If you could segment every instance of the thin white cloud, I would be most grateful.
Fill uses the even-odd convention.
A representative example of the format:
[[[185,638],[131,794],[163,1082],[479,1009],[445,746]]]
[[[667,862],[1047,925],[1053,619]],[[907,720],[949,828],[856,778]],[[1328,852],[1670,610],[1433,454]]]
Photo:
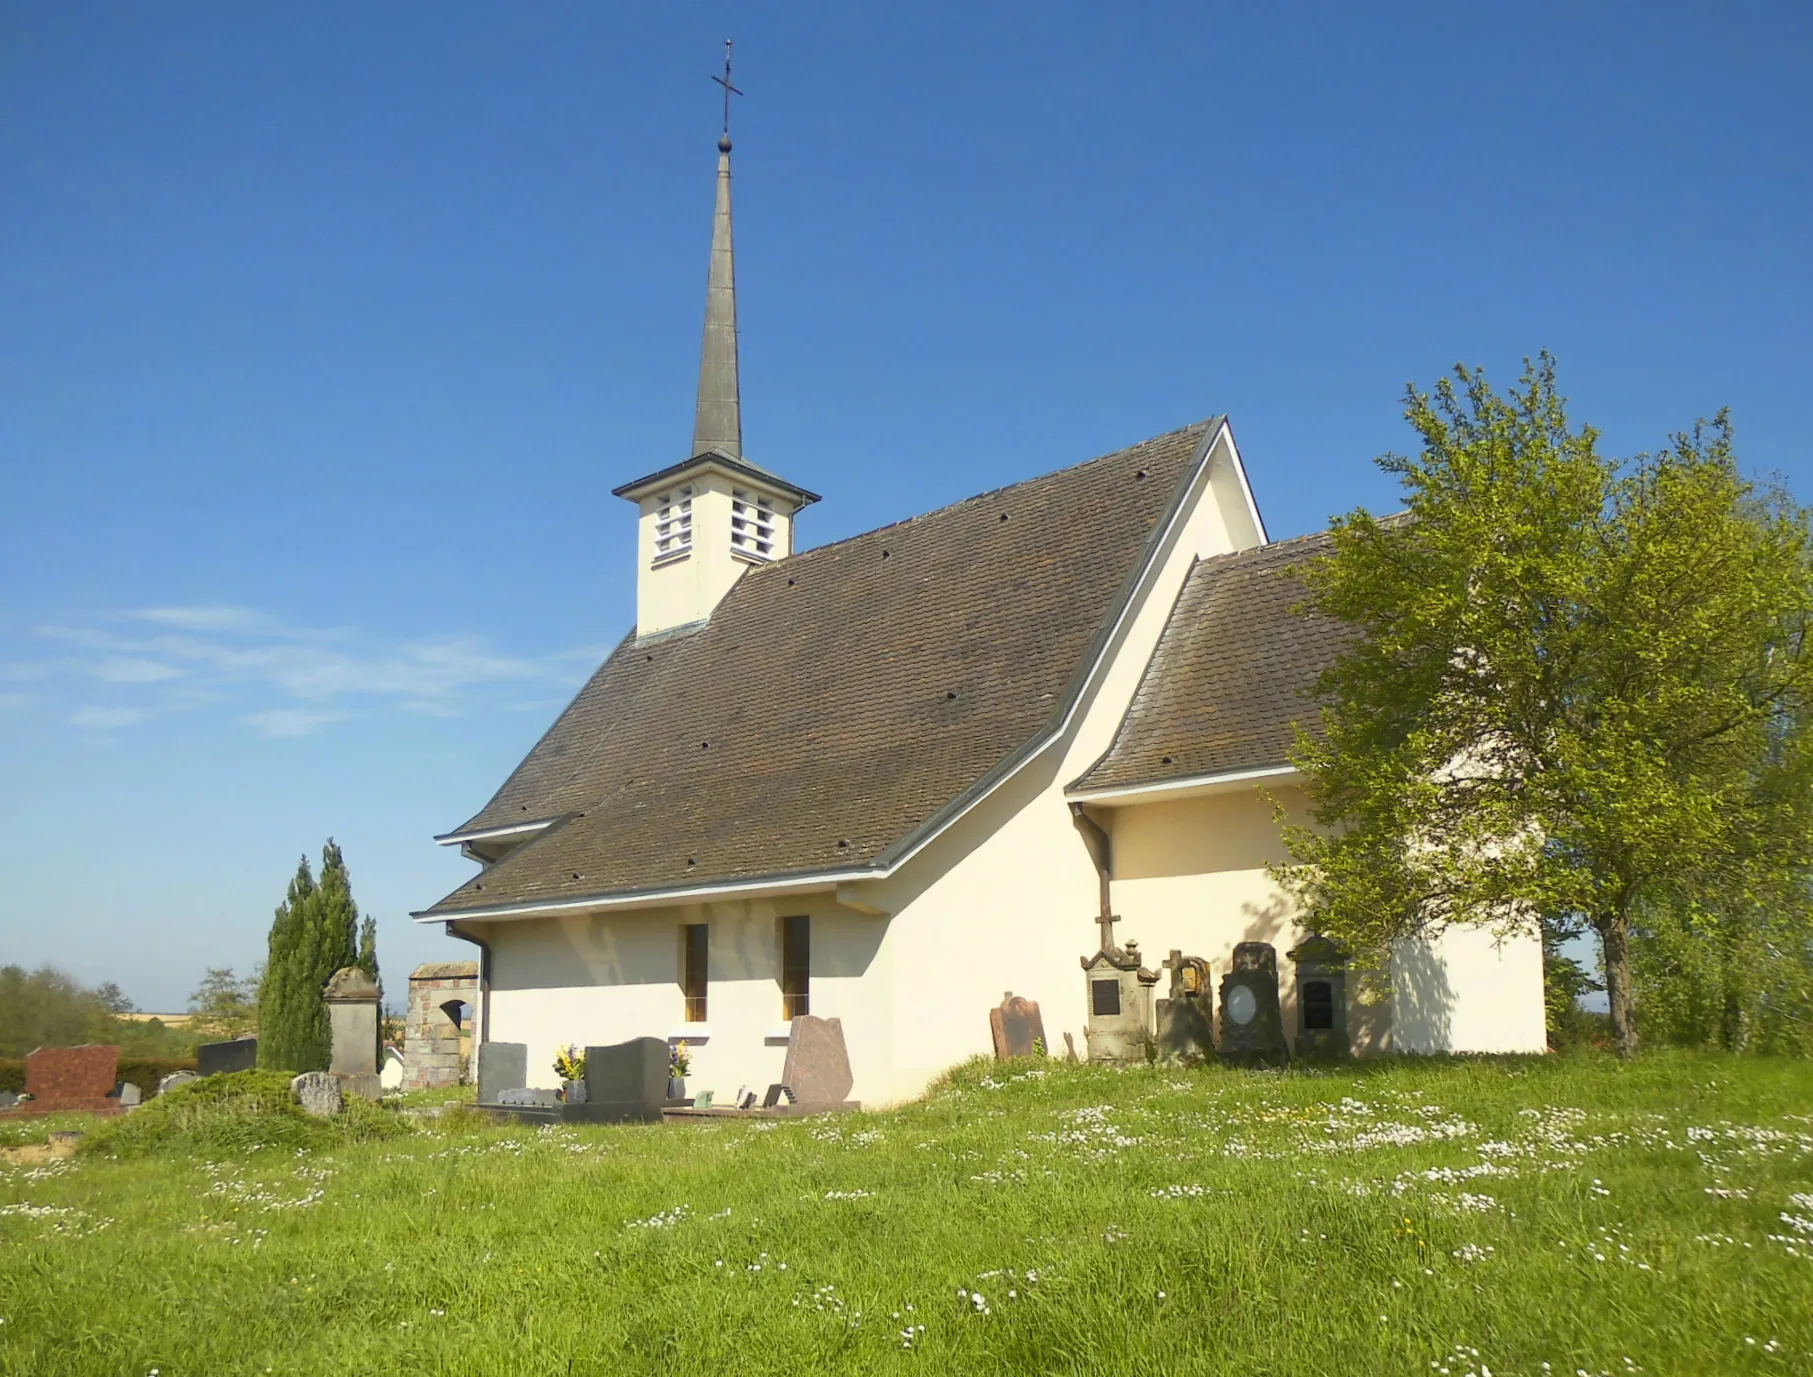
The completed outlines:
[[[150,608],[133,610],[125,614],[130,618],[197,632],[261,631],[271,629],[273,624],[267,616],[251,609],[227,605]]]
[[[238,720],[243,724],[253,727],[263,735],[275,738],[293,738],[312,734],[328,724],[343,718],[346,714],[335,712],[310,711],[298,709],[277,709],[241,716]]]
[[[181,677],[184,671],[157,661],[130,656],[112,655],[89,667],[88,671],[92,676],[106,682],[126,684],[135,683],[151,683]]]
[[[142,710],[130,708],[97,706],[89,706],[79,710],[69,718],[70,725],[97,730],[107,730],[134,725],[144,720],[145,714]]]
[[[30,706],[33,701],[31,694],[17,692],[0,693],[0,711],[15,711],[22,710]]]
[[[273,737],[302,735],[353,715],[348,709],[362,700],[421,715],[450,717],[525,699],[564,702],[581,668],[596,662],[601,652],[569,649],[530,658],[499,653],[479,637],[461,634],[419,637],[388,645],[349,631],[290,626],[254,609],[223,604],[139,609],[35,627],[36,636],[60,644],[68,653],[38,665],[16,667],[7,678],[54,680],[73,676],[106,682],[129,694],[128,707],[83,709],[78,725],[99,726],[105,712],[134,714],[107,725],[125,725],[152,717],[231,703],[236,720]]]

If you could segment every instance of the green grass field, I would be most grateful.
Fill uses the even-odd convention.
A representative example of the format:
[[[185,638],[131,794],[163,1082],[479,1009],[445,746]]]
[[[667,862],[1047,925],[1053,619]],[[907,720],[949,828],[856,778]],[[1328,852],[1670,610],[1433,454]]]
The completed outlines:
[[[1662,1054],[1626,1066],[1601,1058],[1377,1064],[1324,1073],[972,1064],[920,1103],[891,1113],[695,1126],[530,1130],[456,1113],[409,1128],[369,1115],[343,1131],[284,1121],[255,1149],[198,1110],[159,1141],[151,1109],[126,1120],[115,1148],[44,1166],[0,1169],[0,1372],[23,1374],[329,1374],[907,1373],[1558,1374],[1813,1372],[1813,1064]]]

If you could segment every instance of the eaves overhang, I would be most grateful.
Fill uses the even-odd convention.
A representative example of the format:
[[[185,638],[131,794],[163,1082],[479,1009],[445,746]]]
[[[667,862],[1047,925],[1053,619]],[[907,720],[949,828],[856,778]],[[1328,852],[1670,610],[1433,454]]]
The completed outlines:
[[[715,468],[755,484],[775,489],[794,499],[801,509],[822,499],[819,495],[790,482],[760,467],[716,450],[709,450],[612,490],[612,495],[635,502],[653,490],[669,485],[680,476],[699,468]]]

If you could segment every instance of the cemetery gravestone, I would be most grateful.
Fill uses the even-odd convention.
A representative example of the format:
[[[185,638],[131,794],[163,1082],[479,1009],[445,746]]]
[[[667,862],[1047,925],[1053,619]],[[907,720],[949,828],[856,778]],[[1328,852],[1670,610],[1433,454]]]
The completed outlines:
[[[1338,1061],[1352,1055],[1347,1020],[1347,957],[1345,951],[1330,939],[1316,934],[1288,953],[1295,966],[1297,985],[1298,1030],[1295,1042],[1296,1056],[1317,1061]]]
[[[123,1108],[137,1107],[142,1101],[142,1090],[136,1083],[122,1082],[118,1088],[117,1100]]]
[[[328,1008],[331,1033],[330,1071],[340,1079],[344,1091],[375,1101],[382,1095],[377,1066],[379,989],[364,970],[355,966],[336,971],[327,984],[323,996]]]
[[[996,1059],[1007,1060],[1017,1057],[1040,1056],[1045,1055],[1045,1041],[1040,1008],[1037,1002],[1005,992],[1002,1004],[990,1012],[990,1025]]]
[[[10,1109],[17,1105],[20,1096],[15,1092],[9,1091],[0,1091],[0,1110]]]
[[[527,1081],[527,1044],[488,1041],[480,1043],[474,1058],[476,1065],[477,1101],[481,1104],[501,1104],[503,1092],[524,1088]]]
[[[1139,943],[1129,940],[1124,948],[1106,947],[1081,961],[1085,974],[1088,1001],[1085,1030],[1088,1060],[1094,1063],[1143,1063],[1152,1037],[1152,988],[1158,980],[1158,973],[1141,967]]]
[[[201,1044],[197,1050],[197,1073],[202,1076],[232,1073],[254,1069],[256,1065],[258,1042],[254,1036],[225,1041]]]
[[[197,1073],[186,1071],[175,1071],[164,1076],[158,1083],[157,1092],[160,1096],[174,1089],[200,1079]]]
[[[1169,998],[1157,1002],[1157,1033],[1160,1055],[1165,1060],[1200,1061],[1213,1054],[1211,1011],[1212,997],[1209,981],[1209,964],[1201,958],[1184,956],[1180,950],[1172,950],[1164,966],[1172,972]]]
[[[1231,968],[1221,981],[1220,1056],[1225,1060],[1248,1065],[1281,1064],[1289,1058],[1284,1036],[1274,949],[1269,943],[1243,942],[1235,946]]]
[[[801,1106],[813,1108],[843,1105],[849,1096],[853,1082],[840,1019],[801,1015],[792,1020],[781,1082]]]
[[[666,1104],[671,1054],[667,1040],[645,1036],[609,1046],[586,1047],[586,1099],[584,1118],[590,1121],[659,1121],[661,1108]]]
[[[339,1079],[331,1072],[316,1071],[301,1073],[291,1080],[291,1091],[303,1111],[316,1117],[331,1117],[343,1111],[344,1103]]]
[[[118,1047],[111,1045],[87,1045],[71,1048],[40,1048],[26,1058],[26,1089],[32,1098],[34,1112],[62,1109],[112,1110],[118,1108],[118,1102],[110,1096],[117,1081]]]

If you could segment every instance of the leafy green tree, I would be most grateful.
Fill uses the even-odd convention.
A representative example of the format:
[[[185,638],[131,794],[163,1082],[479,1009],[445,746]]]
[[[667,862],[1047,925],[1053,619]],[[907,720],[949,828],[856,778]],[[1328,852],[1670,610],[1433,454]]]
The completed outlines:
[[[298,1071],[325,1069],[330,1057],[331,1035],[322,993],[334,971],[356,963],[357,910],[352,898],[350,880],[341,850],[330,838],[324,846],[318,882],[304,856],[270,929],[267,961],[259,992],[260,1066]]]
[[[32,973],[17,965],[0,966],[0,1056],[14,1058],[26,1056],[38,1047],[70,1046],[108,1040],[116,1022],[96,992],[85,988],[65,973],[47,966]]]
[[[1370,948],[1458,921],[1532,932],[1541,913],[1579,915],[1600,937],[1614,1040],[1624,1056],[1636,1051],[1631,946],[1646,916],[1700,912],[1718,894],[1766,899],[1805,881],[1813,848],[1813,733],[1809,733],[1813,564],[1807,515],[1780,492],[1760,492],[1739,477],[1724,413],[1659,453],[1626,462],[1602,456],[1592,428],[1571,429],[1547,354],[1509,395],[1496,396],[1481,372],[1461,367],[1430,396],[1409,392],[1406,415],[1422,442],[1418,454],[1378,461],[1403,484],[1407,517],[1382,521],[1358,510],[1333,523],[1333,552],[1306,571],[1310,605],[1353,626],[1356,640],[1320,680],[1323,735],[1301,734],[1293,757],[1311,782],[1315,826],[1285,829],[1294,864],[1278,869],[1319,929]],[[1725,907],[1741,927],[1752,910]]]
[[[200,985],[189,997],[190,1027],[200,1041],[227,1040],[246,1036],[258,1030],[258,996],[260,981],[257,977],[239,979],[230,968],[208,968]]]
[[[95,997],[110,1014],[119,1015],[138,1012],[137,1005],[125,994],[117,983],[108,980],[94,990]]]

